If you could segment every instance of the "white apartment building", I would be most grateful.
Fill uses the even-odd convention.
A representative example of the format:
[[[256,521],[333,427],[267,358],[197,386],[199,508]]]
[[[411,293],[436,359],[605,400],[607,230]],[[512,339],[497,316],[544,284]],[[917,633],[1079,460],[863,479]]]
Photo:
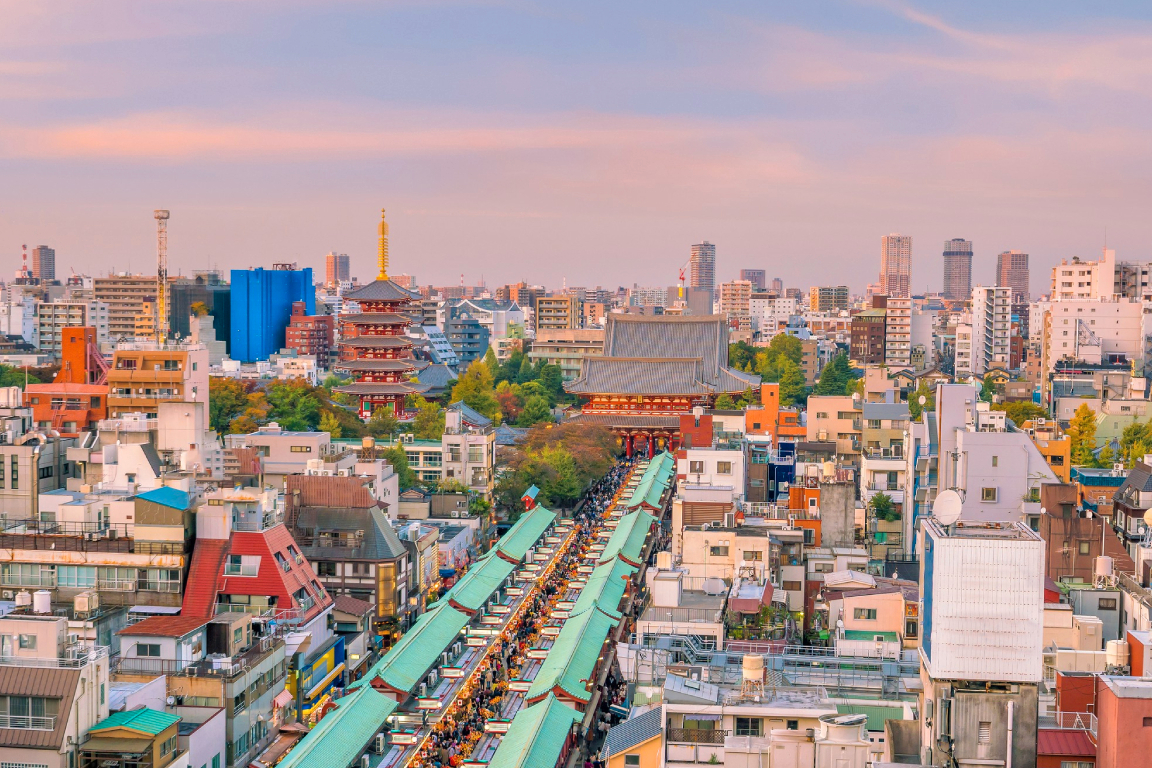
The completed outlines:
[[[911,326],[912,300],[908,297],[889,297],[886,304],[885,327],[885,364],[891,368],[909,368],[911,363]]]
[[[752,282],[747,280],[736,280],[720,284],[720,300],[719,309],[720,313],[730,318],[745,319],[750,317],[750,303],[752,292]]]
[[[937,355],[935,328],[938,320],[939,313],[935,310],[927,310],[917,309],[912,311],[910,319],[910,334],[912,363],[914,368],[918,370],[924,370],[934,365]]]
[[[988,287],[978,286],[972,290],[971,322],[957,326],[956,341],[956,373],[958,377],[974,376],[980,377],[989,369],[998,367],[1007,369],[1010,363],[1011,305],[1012,289],[1008,287]]]
[[[61,331],[66,327],[92,326],[96,328],[98,344],[107,344],[109,337],[109,308],[107,302],[87,301],[68,302],[38,302],[35,306],[36,322],[34,327],[32,343],[44,353],[58,359],[61,352]]]
[[[1052,270],[1052,286],[1051,297],[1053,301],[1060,301],[1076,299],[1095,299],[1111,297],[1114,293],[1116,269],[1114,250],[1105,249],[1101,259],[1097,261],[1082,261],[1079,257],[1075,257],[1070,261],[1064,260]]]
[[[749,311],[752,318],[753,327],[760,331],[773,333],[787,325],[790,317],[795,316],[801,313],[800,300],[794,296],[788,297],[778,297],[772,293],[752,293],[749,300]]]
[[[1108,298],[1053,301],[1048,305],[1043,326],[1044,364],[1046,372],[1054,370],[1056,362],[1062,359],[1072,359],[1094,364],[1117,362],[1123,359],[1135,364],[1137,372],[1142,370],[1145,360],[1145,338],[1152,329],[1147,327],[1143,302],[1134,299],[1106,297]]]

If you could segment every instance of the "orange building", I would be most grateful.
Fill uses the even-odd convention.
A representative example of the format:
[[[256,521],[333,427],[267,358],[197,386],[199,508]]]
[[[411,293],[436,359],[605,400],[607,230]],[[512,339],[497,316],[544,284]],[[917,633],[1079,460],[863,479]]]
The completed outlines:
[[[55,430],[65,437],[77,437],[81,432],[94,430],[98,421],[107,417],[107,399],[109,388],[106,382],[107,365],[97,349],[95,327],[67,327],[61,330],[61,368],[51,383],[29,384],[24,391],[24,404],[33,409],[33,420],[40,430]]]
[[[800,415],[797,409],[780,406],[779,383],[763,383],[760,388],[761,407],[747,410],[745,416],[745,430],[747,434],[762,434],[771,436],[775,445],[781,441],[802,440],[806,438],[806,428],[800,423]]]

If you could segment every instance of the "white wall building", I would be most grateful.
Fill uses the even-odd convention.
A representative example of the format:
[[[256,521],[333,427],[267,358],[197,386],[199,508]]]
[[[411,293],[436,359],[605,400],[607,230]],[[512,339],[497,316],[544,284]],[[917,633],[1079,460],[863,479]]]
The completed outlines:
[[[1137,371],[1142,371],[1145,359],[1145,337],[1152,329],[1145,326],[1144,304],[1137,299],[1056,300],[1048,305],[1044,352],[1047,372],[1054,370],[1056,362],[1062,359],[1074,359],[1093,364],[1115,362],[1121,359],[1134,363]]]
[[[956,370],[957,376],[982,376],[987,370],[997,367],[1007,369],[1010,361],[1011,315],[1011,288],[978,286],[972,290],[971,322],[968,327],[970,334],[962,351],[961,326],[957,326],[957,351]]]
[[[886,304],[885,327],[885,361],[888,368],[898,369],[911,367],[911,314],[912,300],[908,297],[889,297]]]

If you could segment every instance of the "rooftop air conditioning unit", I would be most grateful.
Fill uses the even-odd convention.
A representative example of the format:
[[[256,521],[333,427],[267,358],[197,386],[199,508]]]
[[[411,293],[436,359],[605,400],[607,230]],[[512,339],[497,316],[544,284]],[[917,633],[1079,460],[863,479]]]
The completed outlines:
[[[427,692],[428,688],[427,683],[422,682],[419,686],[419,694],[418,694],[420,698],[427,698]]]
[[[460,511],[458,510],[451,510],[450,513],[450,517],[455,518],[459,518],[460,516]]]
[[[728,528],[735,527],[735,513],[729,512],[724,514],[724,526]]]
[[[375,736],[373,744],[374,744],[374,750],[375,754],[380,755],[384,754],[386,750],[386,736],[382,733],[380,733]]]

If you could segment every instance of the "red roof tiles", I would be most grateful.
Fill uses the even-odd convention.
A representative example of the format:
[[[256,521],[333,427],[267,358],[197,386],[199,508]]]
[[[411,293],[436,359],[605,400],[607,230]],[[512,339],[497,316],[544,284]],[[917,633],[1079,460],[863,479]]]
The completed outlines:
[[[1086,731],[1066,729],[1039,729],[1037,733],[1037,756],[1051,755],[1089,757],[1094,757],[1096,753],[1096,747]]]

